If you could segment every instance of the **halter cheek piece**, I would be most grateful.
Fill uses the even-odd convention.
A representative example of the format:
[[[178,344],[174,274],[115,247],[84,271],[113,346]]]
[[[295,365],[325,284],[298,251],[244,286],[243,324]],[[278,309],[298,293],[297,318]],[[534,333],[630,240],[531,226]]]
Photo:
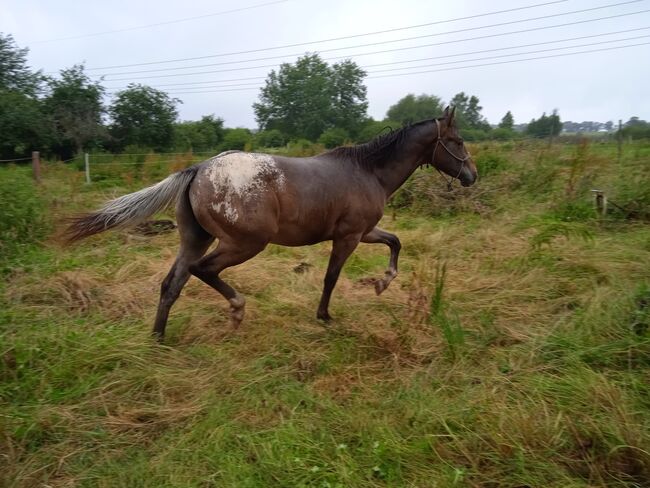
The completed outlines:
[[[435,118],[437,132],[436,137],[435,145],[434,146],[430,163],[424,163],[434,167],[446,182],[448,191],[452,191],[452,183],[454,179],[458,179],[464,168],[466,161],[470,159],[471,155],[467,151],[467,156],[461,158],[456,155],[446,146],[441,137],[441,132],[439,120]],[[435,154],[439,144],[446,150],[446,152],[450,155],[456,160],[462,162],[457,175],[449,180],[448,181],[440,169],[436,166],[435,161]]]

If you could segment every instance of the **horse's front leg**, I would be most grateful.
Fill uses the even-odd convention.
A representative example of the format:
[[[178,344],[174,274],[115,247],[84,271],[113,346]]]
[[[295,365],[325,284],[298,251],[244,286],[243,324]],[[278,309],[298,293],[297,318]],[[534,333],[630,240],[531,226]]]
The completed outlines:
[[[384,278],[375,280],[374,281],[375,290],[377,295],[381,294],[389,285],[392,280],[397,276],[398,268],[398,259],[401,248],[401,244],[397,236],[395,235],[375,227],[372,231],[362,237],[360,242],[369,243],[383,243],[390,247],[390,255],[389,266],[385,273]]]
[[[317,313],[317,318],[323,320],[327,321],[331,320],[331,316],[329,315],[328,308],[332,292],[337,281],[341,270],[344,264],[347,259],[357,246],[360,241],[361,235],[357,234],[347,236],[340,238],[333,239],[333,246],[326,274],[324,280],[324,287]]]

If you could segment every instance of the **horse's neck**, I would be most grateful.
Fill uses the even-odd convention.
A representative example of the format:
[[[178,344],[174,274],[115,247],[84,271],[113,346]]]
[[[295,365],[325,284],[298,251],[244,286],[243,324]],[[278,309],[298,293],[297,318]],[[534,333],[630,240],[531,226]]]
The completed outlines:
[[[387,198],[391,195],[404,184],[411,175],[422,163],[427,162],[423,160],[425,149],[432,144],[433,136],[433,131],[428,125],[414,129],[413,134],[409,134],[409,138],[404,144],[404,149],[401,154],[388,164],[382,167],[374,169],[374,173],[382,187],[384,188]]]

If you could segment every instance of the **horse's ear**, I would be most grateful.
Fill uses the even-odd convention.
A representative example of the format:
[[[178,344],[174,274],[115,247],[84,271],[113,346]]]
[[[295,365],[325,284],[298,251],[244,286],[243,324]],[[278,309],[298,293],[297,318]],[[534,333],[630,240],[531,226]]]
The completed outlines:
[[[443,115],[446,119],[448,117],[449,113],[449,106],[447,106],[444,110]]]
[[[446,111],[446,115],[448,124],[450,127],[454,122],[456,108],[454,105],[451,109],[451,111]]]

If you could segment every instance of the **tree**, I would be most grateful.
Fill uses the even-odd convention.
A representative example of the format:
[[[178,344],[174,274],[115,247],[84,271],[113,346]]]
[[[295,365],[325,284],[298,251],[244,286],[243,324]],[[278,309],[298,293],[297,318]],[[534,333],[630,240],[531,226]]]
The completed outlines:
[[[35,96],[40,89],[43,79],[41,72],[32,72],[27,65],[27,60],[28,48],[19,48],[11,35],[4,35],[0,32],[0,91],[16,91],[29,96]]]
[[[443,111],[442,101],[438,96],[422,94],[416,97],[414,94],[408,94],[388,109],[386,116],[388,120],[398,122],[402,125],[439,116]]]
[[[353,62],[349,60],[336,64],[332,68],[332,77],[334,85],[333,104],[333,128],[343,129],[349,134],[357,134],[360,129],[363,122],[366,118],[368,104],[366,100],[367,90],[363,82],[366,73]]]
[[[501,120],[498,126],[498,127],[502,129],[513,130],[514,124],[514,119],[512,114],[509,110],[507,112]]]
[[[208,151],[216,148],[223,140],[224,136],[223,119],[215,117],[214,115],[202,116],[201,121],[188,121],[175,124],[174,129],[174,147],[180,150],[203,151]]]
[[[29,156],[32,150],[44,150],[52,140],[51,126],[42,110],[42,104],[36,99],[16,91],[0,91],[0,159],[6,159]]]
[[[550,137],[559,135],[562,129],[562,124],[557,110],[553,110],[552,114],[548,117],[544,112],[539,119],[533,119],[528,125],[526,129],[526,133],[534,137]]]
[[[626,123],[625,121],[624,127],[628,127],[643,126],[647,125],[646,121],[641,119],[637,116],[632,116]]]
[[[59,79],[52,79],[48,81],[51,91],[44,101],[45,109],[52,119],[56,136],[55,146],[60,156],[69,157],[85,148],[91,145],[98,145],[106,132],[102,122],[105,111],[102,101],[104,89],[99,82],[94,82],[85,74],[83,65],[76,65],[71,68],[62,70]]]
[[[151,148],[157,151],[165,151],[173,145],[174,123],[177,117],[176,104],[180,101],[169,97],[166,93],[150,87],[137,84],[130,84],[126,89],[117,93],[114,101],[109,111],[112,119],[110,133],[119,149],[129,145],[138,145]]]
[[[37,97],[42,85],[43,77],[39,72],[33,73],[27,65],[27,58],[28,49],[17,47],[11,35],[4,35],[0,33],[0,158],[5,159],[28,156],[32,150],[45,150],[51,140],[51,124],[43,110],[42,103]]]
[[[460,92],[453,97],[450,103],[451,105],[456,107],[456,121],[458,126],[462,129],[470,128],[471,129],[490,130],[489,124],[481,114],[482,108],[479,104],[479,99],[475,96],[467,96],[464,92]]]
[[[257,121],[261,130],[277,129],[291,139],[305,138],[315,141],[327,128],[340,127],[355,135],[365,119],[367,110],[366,89],[362,82],[365,72],[350,60],[330,66],[317,55],[307,55],[298,59],[295,64],[283,63],[277,73],[274,69],[268,76],[259,96],[259,101],[253,105]]]
[[[634,139],[641,139],[650,138],[650,123],[643,120],[636,116],[633,116],[625,123],[622,131],[622,135],[626,137],[630,137]]]

